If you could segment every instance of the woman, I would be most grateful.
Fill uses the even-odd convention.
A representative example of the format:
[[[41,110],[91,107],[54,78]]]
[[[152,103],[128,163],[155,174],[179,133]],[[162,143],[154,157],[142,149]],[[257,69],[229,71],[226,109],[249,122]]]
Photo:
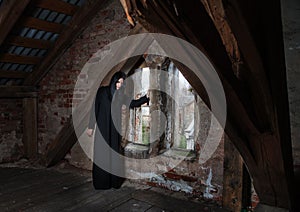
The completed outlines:
[[[128,101],[122,89],[126,74],[120,71],[114,74],[110,82],[109,86],[101,87],[98,89],[94,103],[91,111],[90,120],[87,132],[88,136],[92,136],[95,123],[97,123],[97,126],[95,134],[94,147],[94,157],[92,174],[93,176],[93,184],[95,189],[100,189],[119,188],[122,184],[124,178],[111,174],[111,170],[120,169],[117,167],[124,167],[117,161],[112,160],[112,151],[115,151],[120,154],[121,153],[120,148],[121,136],[119,132],[121,128],[121,109],[123,104],[130,103],[129,108],[138,107],[147,102],[149,102],[149,97],[144,96],[137,100]],[[103,151],[103,145],[101,148],[101,142],[106,142],[110,147],[110,151]],[[105,163],[106,171],[98,166],[102,164]],[[117,98],[118,101],[114,101],[112,107],[112,101]]]

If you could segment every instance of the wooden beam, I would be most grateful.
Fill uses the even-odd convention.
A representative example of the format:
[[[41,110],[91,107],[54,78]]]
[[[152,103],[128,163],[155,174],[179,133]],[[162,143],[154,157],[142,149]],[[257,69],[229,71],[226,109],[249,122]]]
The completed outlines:
[[[49,70],[56,62],[65,51],[73,40],[77,38],[77,37],[84,27],[91,19],[100,9],[104,3],[108,0],[101,0],[97,1],[87,0],[85,4],[77,12],[73,17],[70,23],[66,27],[63,33],[59,37],[54,47],[51,52],[49,52],[41,65],[35,68],[35,70],[25,79],[24,84],[27,85],[37,85],[40,81],[46,74]]]
[[[228,55],[230,59],[233,66],[233,70],[238,78],[240,78],[239,71],[239,67],[241,63],[241,57],[239,48],[235,37],[234,36],[226,18],[222,0],[201,0],[201,1],[210,17],[214,23],[215,26],[219,33]]]
[[[64,125],[62,129],[55,138],[53,142],[51,143],[45,158],[44,160],[46,164],[44,164],[48,167],[55,165],[57,163],[62,160],[65,156],[71,149],[78,139],[75,132],[72,120],[68,120],[66,124]],[[87,124],[87,122],[84,123]]]
[[[14,63],[19,64],[36,64],[40,62],[41,58],[39,57],[25,56],[10,54],[2,54],[4,55],[0,55],[0,62]]]
[[[25,9],[30,2],[30,0],[21,0],[23,1],[17,0],[3,0],[0,9],[0,47],[6,38],[9,33],[22,14]]]
[[[248,25],[246,21],[241,12],[242,11],[237,0],[230,0],[230,3],[224,5],[224,12],[226,16],[227,24],[229,24],[232,31],[238,43],[238,45],[243,56],[244,63],[249,67],[248,70],[250,74],[246,75],[247,85],[249,86],[251,98],[253,99],[254,112],[257,118],[257,124],[261,131],[270,131],[275,128],[273,121],[275,117],[274,116],[274,109],[272,100],[271,95],[269,83],[266,76],[266,72],[260,52],[258,50],[257,43],[255,42]]]
[[[55,11],[59,13],[62,13],[68,15],[73,16],[79,7],[75,5],[70,4],[61,0],[39,0],[35,2],[35,6],[41,8],[50,10]]]
[[[26,47],[31,48],[43,49],[47,49],[51,48],[54,44],[54,42],[49,41],[40,39],[36,39],[23,37],[19,36],[11,36],[7,39],[7,43],[11,45]]]
[[[257,168],[251,172],[255,189],[259,196],[261,203],[279,207],[290,208],[292,204],[293,178],[293,165],[291,146],[289,114],[284,56],[283,45],[280,1],[267,1],[263,4],[256,2],[260,24],[256,23],[254,28],[250,29],[248,25],[253,19],[249,12],[247,22],[243,13],[247,8],[241,9],[241,2],[234,0],[230,0],[225,6],[226,15],[234,34],[235,34],[246,63],[251,72],[248,83],[252,91],[257,115],[259,122],[264,128],[261,127],[264,133],[259,136],[247,136],[251,139],[251,143],[255,142],[259,144],[251,148],[256,154]],[[260,38],[253,39],[258,33]]]
[[[0,98],[33,98],[37,97],[37,90],[35,87],[29,86],[0,86]]]
[[[27,77],[29,73],[22,71],[12,71],[4,70],[0,70],[0,78],[6,78],[15,79],[19,79]]]
[[[36,18],[31,17],[27,17],[20,23],[25,27],[26,27],[40,30],[57,33],[61,33],[65,26],[61,24],[56,23],[43,20]]]
[[[23,138],[24,150],[25,156],[29,159],[33,158],[37,155],[38,151],[38,147],[37,126],[37,98],[24,98],[23,101]]]
[[[299,205],[298,197],[294,196],[295,185],[294,182],[294,175],[293,158],[291,140],[290,117],[286,67],[284,49],[284,44],[282,18],[282,5],[280,0],[271,1],[271,0],[257,3],[261,7],[260,11],[261,29],[264,36],[262,36],[263,41],[261,42],[260,49],[263,49],[264,61],[263,59],[264,64],[270,84],[271,96],[273,103],[274,120],[276,132],[275,133],[278,140],[278,149],[275,144],[272,148],[268,148],[268,145],[273,145],[274,140],[269,143],[265,142],[263,144],[265,149],[264,154],[269,156],[266,158],[271,160],[266,160],[266,166],[269,167],[273,166],[277,168],[276,170],[271,170],[273,175],[271,178],[275,187],[277,198],[277,202],[276,206],[289,208],[291,212],[295,210],[296,205]],[[279,169],[280,168],[282,162],[283,170]],[[285,189],[289,190],[286,193]],[[282,172],[278,174],[279,170]],[[286,184],[288,188],[285,187]]]
[[[224,162],[223,169],[223,195],[222,202],[223,208],[227,209],[230,211],[241,211],[242,207],[243,179],[243,162],[241,157],[238,151],[233,144],[229,139],[226,134],[224,137]]]

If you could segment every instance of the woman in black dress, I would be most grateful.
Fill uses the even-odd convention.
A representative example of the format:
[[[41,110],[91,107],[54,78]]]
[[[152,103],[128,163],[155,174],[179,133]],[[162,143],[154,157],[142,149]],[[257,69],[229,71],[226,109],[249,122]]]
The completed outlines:
[[[93,178],[93,184],[95,189],[102,189],[119,188],[122,184],[124,178],[111,174],[111,171],[125,167],[119,162],[112,158],[112,150],[120,154],[121,154],[120,147],[121,137],[120,133],[121,117],[121,109],[124,104],[131,108],[138,107],[147,102],[149,102],[149,99],[146,95],[137,100],[126,101],[127,98],[124,93],[123,85],[126,75],[126,74],[120,71],[114,74],[110,82],[109,86],[100,87],[97,92],[91,112],[89,125],[87,132],[88,136],[92,136],[94,129],[95,123],[97,123],[97,127],[95,132],[94,147],[93,168],[92,172]],[[109,151],[105,150],[101,146],[101,142],[105,142],[109,145],[110,149]],[[106,170],[102,169],[98,164],[104,164]],[[119,101],[113,101],[116,97]],[[113,115],[112,112],[112,108],[113,106]],[[112,100],[114,105],[112,106]]]

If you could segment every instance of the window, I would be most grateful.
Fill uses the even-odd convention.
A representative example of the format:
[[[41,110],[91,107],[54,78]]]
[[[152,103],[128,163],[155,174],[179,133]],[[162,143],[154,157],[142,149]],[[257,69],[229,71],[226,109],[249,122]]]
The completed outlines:
[[[179,150],[195,150],[195,123],[197,123],[197,111],[196,96],[191,86],[181,73],[171,61],[166,68],[158,71],[166,73],[167,79],[165,78],[159,82],[159,80],[153,80],[154,76],[153,71],[157,71],[159,70],[150,69],[149,67],[136,69],[132,78],[134,82],[134,94],[135,98],[145,95],[149,88],[154,86],[149,83],[161,83],[163,84],[158,86],[165,86],[163,90],[169,89],[167,91],[173,94],[171,96],[162,91],[155,91],[150,89],[150,106],[146,105],[143,105],[139,108],[131,109],[128,123],[127,140],[133,143],[146,146],[150,144],[150,135],[151,129],[156,131],[157,123],[151,122],[151,116],[150,112],[152,107],[161,111],[165,123],[158,123],[165,128],[163,134],[162,138],[159,142],[160,150],[173,148]]]

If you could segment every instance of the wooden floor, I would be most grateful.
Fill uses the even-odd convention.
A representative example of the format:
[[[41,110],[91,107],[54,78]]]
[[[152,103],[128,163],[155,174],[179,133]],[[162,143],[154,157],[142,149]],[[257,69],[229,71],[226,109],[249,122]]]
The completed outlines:
[[[41,169],[31,169],[2,167],[0,170],[0,211],[56,211],[121,211],[145,211],[149,212],[160,211],[215,211],[217,212],[225,210],[209,205],[205,205],[192,201],[178,197],[178,192],[172,192],[161,189],[144,186],[136,187],[126,184],[119,189],[114,189],[98,191],[93,189],[90,176],[82,175],[74,173],[66,173],[55,170]]]

